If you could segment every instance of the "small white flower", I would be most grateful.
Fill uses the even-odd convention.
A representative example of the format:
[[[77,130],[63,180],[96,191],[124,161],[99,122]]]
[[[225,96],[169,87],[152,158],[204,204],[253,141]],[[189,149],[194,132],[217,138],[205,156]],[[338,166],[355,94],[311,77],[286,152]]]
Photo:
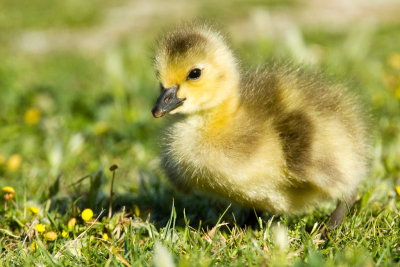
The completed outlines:
[[[79,153],[82,150],[83,146],[85,140],[82,134],[80,133],[76,133],[78,134],[73,135],[69,141],[69,148],[70,152],[74,155]]]
[[[169,251],[162,245],[158,243],[155,245],[154,252],[154,256],[153,260],[154,266],[159,267],[174,267],[175,265],[172,257]]]
[[[273,228],[273,231],[274,243],[277,249],[283,250],[287,250],[289,246],[287,228],[279,224]]]

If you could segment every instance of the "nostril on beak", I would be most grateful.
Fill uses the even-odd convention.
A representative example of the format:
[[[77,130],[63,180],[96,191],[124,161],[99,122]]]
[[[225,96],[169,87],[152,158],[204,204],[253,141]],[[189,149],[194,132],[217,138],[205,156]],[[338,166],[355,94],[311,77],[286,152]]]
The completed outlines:
[[[171,102],[171,96],[167,96],[164,100],[164,104],[165,103],[167,104]]]

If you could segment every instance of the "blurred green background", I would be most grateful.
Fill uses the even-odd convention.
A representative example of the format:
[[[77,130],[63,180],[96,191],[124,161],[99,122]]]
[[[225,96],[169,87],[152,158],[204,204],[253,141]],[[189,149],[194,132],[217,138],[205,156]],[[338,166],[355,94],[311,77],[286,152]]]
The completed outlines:
[[[368,201],[379,209],[391,202],[398,209],[399,200],[394,187],[400,184],[400,13],[400,2],[392,0],[372,1],[277,0],[227,1],[179,1],[143,0],[138,1],[118,0],[62,0],[2,0],[0,4],[0,187],[11,185],[28,200],[39,202],[44,201],[50,188],[61,173],[59,195],[67,197],[75,192],[71,184],[102,167],[106,170],[114,163],[119,166],[115,187],[117,195],[136,195],[141,180],[153,178],[162,180],[164,176],[159,167],[159,133],[165,125],[163,120],[154,120],[150,111],[158,94],[158,83],[153,72],[151,58],[157,37],[170,27],[183,20],[202,18],[216,22],[227,32],[234,50],[245,66],[256,66],[264,63],[273,57],[285,58],[324,70],[339,81],[346,81],[371,111],[374,153],[370,178],[362,186],[362,193],[368,192]],[[108,171],[104,191],[109,190],[110,173]]]

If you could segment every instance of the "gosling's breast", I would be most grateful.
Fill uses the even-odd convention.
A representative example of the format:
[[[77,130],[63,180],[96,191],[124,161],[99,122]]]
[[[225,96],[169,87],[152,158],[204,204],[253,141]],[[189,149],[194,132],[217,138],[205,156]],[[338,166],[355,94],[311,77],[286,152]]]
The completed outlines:
[[[285,179],[283,171],[285,162],[283,153],[279,141],[279,136],[273,131],[267,131],[266,127],[271,129],[269,123],[265,121],[261,124],[248,120],[237,119],[238,127],[232,127],[215,135],[207,131],[201,121],[202,117],[186,119],[174,125],[170,132],[168,146],[165,151],[168,155],[165,159],[169,162],[168,166],[173,166],[178,169],[179,177],[183,182],[208,192],[213,192],[249,206],[262,206],[264,210],[273,197],[280,198],[276,190]]]

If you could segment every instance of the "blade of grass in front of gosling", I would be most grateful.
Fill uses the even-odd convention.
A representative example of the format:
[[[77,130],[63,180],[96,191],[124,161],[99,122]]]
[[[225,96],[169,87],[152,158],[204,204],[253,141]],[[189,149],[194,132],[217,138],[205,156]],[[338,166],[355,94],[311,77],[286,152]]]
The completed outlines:
[[[198,242],[197,238],[199,235],[199,231],[195,229],[190,226],[190,221],[186,216],[186,211],[184,208],[183,212],[185,224],[184,235],[184,239],[183,237],[184,242],[188,243],[197,244]]]
[[[260,229],[262,232],[263,228],[263,222],[261,216],[258,216],[257,212],[256,211],[254,207],[253,210],[253,211],[256,217],[258,224],[259,222]]]
[[[186,216],[185,207],[183,210],[183,214],[184,218],[185,226],[183,237],[183,240],[186,244],[187,238],[191,239],[190,238],[190,236],[188,237],[189,233],[188,230],[189,232],[189,222]]]
[[[135,246],[134,244],[133,248],[134,254],[133,252],[134,261],[138,261],[139,259],[140,254],[139,249],[140,229],[139,231],[139,235],[138,236],[135,231],[134,235],[132,235],[134,238]]]
[[[172,230],[176,229],[175,228],[176,214],[176,212],[174,204],[174,200],[173,198],[172,205],[171,214],[166,226],[164,229],[165,233],[164,234],[164,240],[166,240],[167,236],[171,229],[171,223],[172,225]],[[173,230],[171,233],[171,243],[173,239]]]
[[[203,248],[203,241],[201,237],[202,222],[200,219],[198,227],[196,234],[197,232],[196,244],[199,244],[200,243]]]
[[[166,240],[167,234],[170,227],[173,214],[173,210],[171,210],[171,212],[169,220],[168,220],[166,225],[163,230],[164,230],[164,233],[163,240]],[[172,207],[173,209],[174,204],[173,202]]]
[[[133,238],[134,234],[132,230],[132,219],[130,219],[130,223],[128,224],[127,233],[127,234],[125,238],[126,245],[125,258],[131,257],[130,258],[131,263],[133,261],[132,257],[132,253],[133,247],[132,247],[134,239],[133,241]]]
[[[173,222],[171,236],[172,247],[174,247],[173,237],[175,229],[176,223],[176,210],[174,206],[173,206]],[[173,200],[173,205],[174,205],[174,201]]]
[[[217,225],[219,225],[222,219],[230,208],[231,206],[231,204],[229,204],[225,211],[223,213],[219,218],[216,224]],[[213,244],[216,238],[218,231],[220,227],[217,227],[214,234],[212,244]]]
[[[152,240],[153,243],[155,243],[155,235],[153,229],[154,231],[154,226],[152,225],[148,225],[148,231]]]
[[[205,252],[207,253],[210,252],[211,249],[216,240],[216,238],[218,234],[219,227],[217,227],[216,227],[212,240],[211,244],[208,245]],[[222,219],[231,206],[231,204],[228,205],[228,206],[219,218],[216,224],[216,226],[218,226],[220,223]]]

